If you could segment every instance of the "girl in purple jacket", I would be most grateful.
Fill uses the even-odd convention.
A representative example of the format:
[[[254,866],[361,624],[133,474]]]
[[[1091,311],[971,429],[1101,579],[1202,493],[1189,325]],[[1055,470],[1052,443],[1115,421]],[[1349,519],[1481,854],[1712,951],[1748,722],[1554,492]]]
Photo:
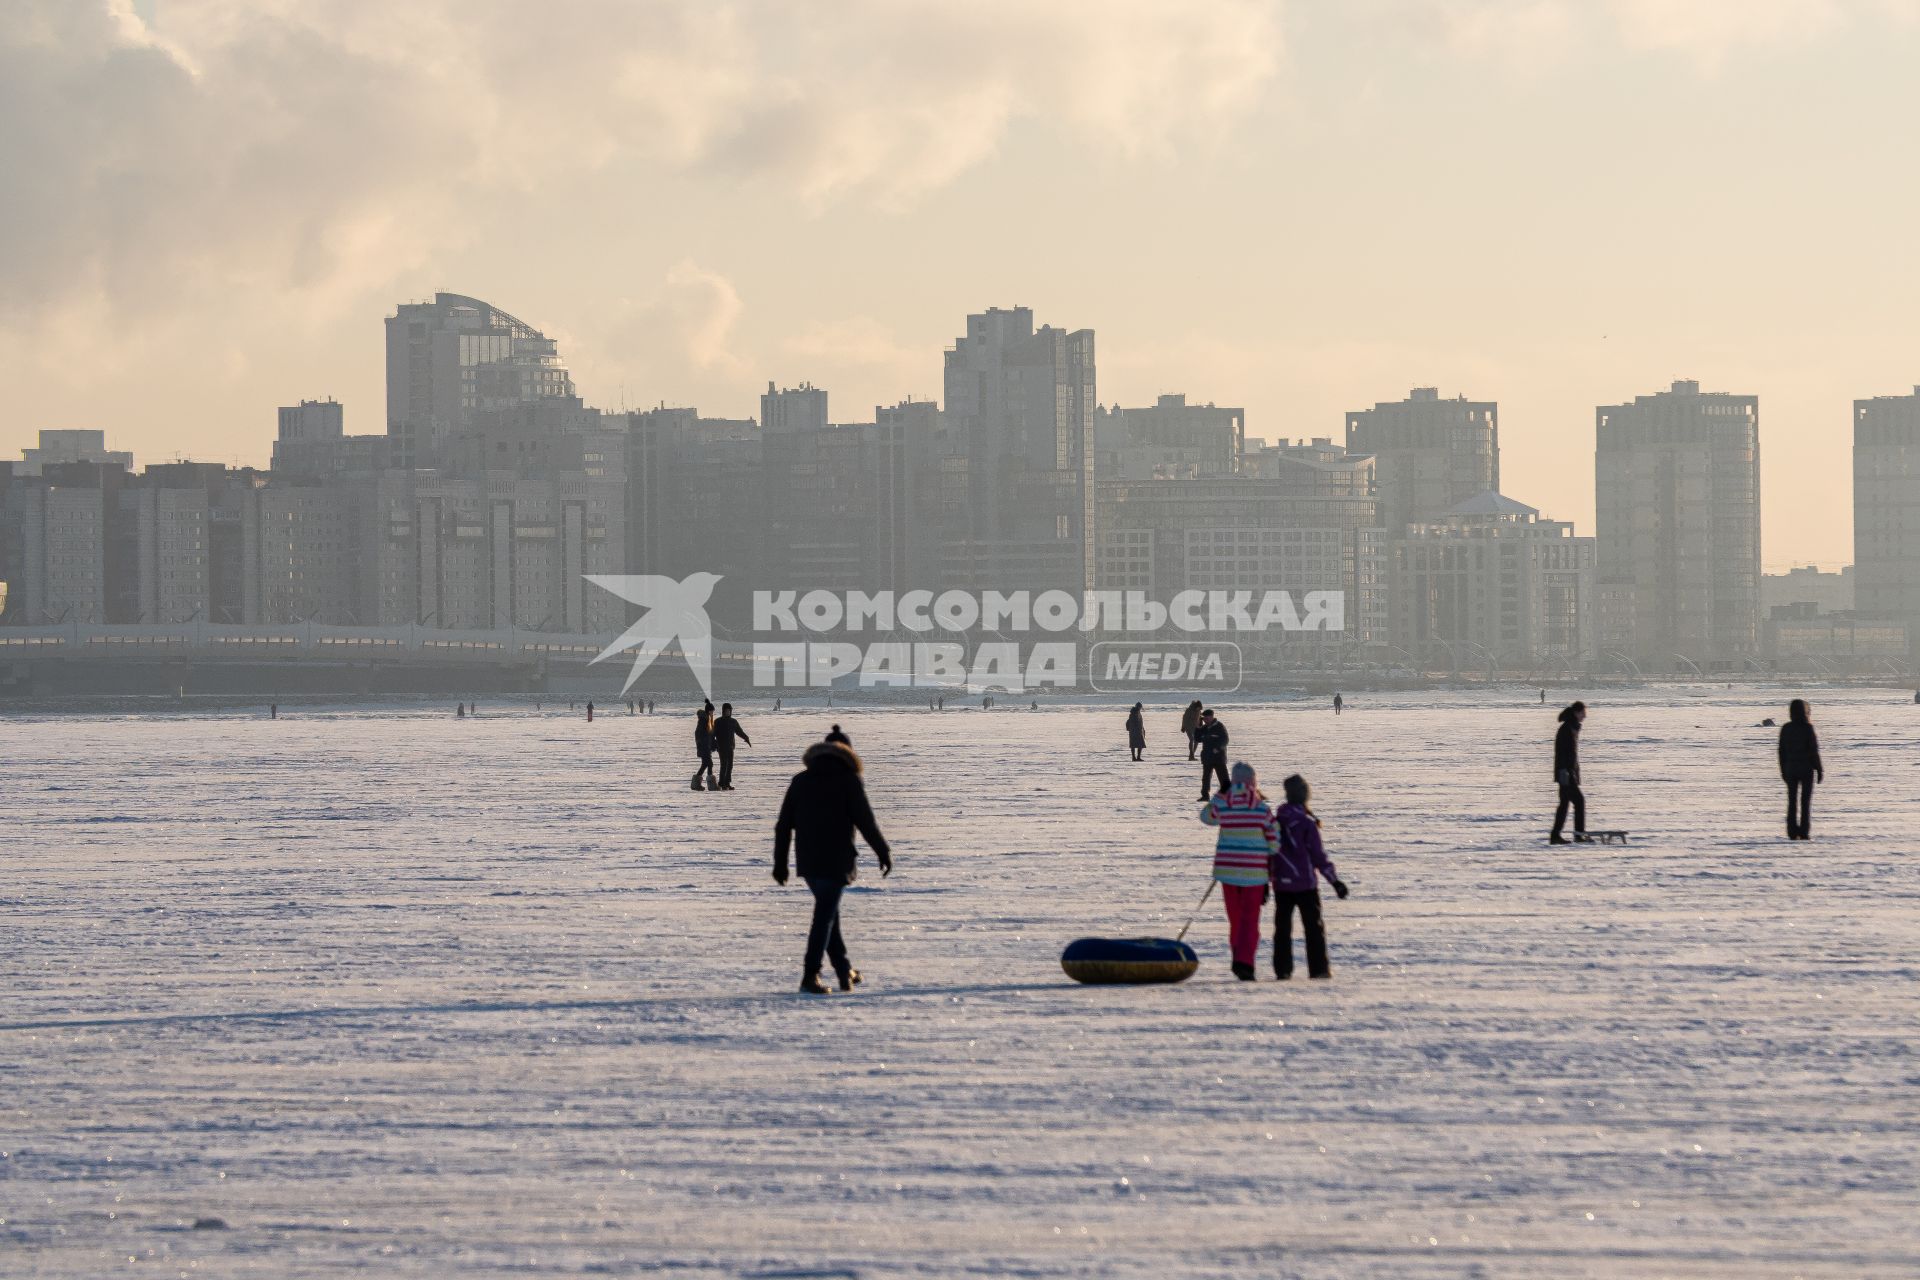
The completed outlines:
[[[1283,784],[1286,801],[1275,814],[1279,837],[1278,850],[1272,861],[1271,880],[1277,907],[1273,959],[1277,979],[1290,979],[1293,966],[1291,928],[1293,911],[1298,908],[1304,933],[1310,979],[1330,979],[1330,969],[1316,873],[1325,877],[1341,900],[1350,893],[1323,850],[1319,822],[1308,807],[1309,785],[1298,774],[1288,777]]]

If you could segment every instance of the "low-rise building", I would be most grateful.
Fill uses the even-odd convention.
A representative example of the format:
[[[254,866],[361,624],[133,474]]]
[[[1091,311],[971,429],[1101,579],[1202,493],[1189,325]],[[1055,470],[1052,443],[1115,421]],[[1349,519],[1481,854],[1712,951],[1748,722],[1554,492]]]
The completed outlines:
[[[1596,653],[1595,540],[1575,535],[1571,523],[1541,519],[1536,509],[1491,491],[1452,507],[1440,520],[1413,523],[1392,546],[1389,591],[1392,644],[1428,665],[1443,664],[1455,670],[1535,668],[1547,664],[1584,665]]]

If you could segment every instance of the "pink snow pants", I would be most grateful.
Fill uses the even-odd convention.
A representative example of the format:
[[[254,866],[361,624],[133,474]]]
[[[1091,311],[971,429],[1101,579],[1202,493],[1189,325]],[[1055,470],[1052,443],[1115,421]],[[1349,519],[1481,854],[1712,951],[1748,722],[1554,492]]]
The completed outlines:
[[[1246,886],[1222,884],[1222,892],[1230,930],[1230,942],[1233,961],[1238,964],[1252,965],[1256,962],[1265,887],[1261,885]]]

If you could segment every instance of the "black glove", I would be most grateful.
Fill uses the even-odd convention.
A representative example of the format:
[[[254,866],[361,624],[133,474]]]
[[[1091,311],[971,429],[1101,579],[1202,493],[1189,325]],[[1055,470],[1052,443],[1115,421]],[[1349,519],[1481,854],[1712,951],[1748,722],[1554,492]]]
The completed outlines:
[[[883,878],[889,876],[892,869],[892,859],[888,850],[882,849],[875,852]]]
[[[776,862],[772,875],[777,884],[784,886],[787,882],[789,874],[787,862],[783,859]]]
[[[1332,886],[1338,899],[1345,900],[1349,895],[1349,888],[1343,881],[1336,879],[1331,881]]]

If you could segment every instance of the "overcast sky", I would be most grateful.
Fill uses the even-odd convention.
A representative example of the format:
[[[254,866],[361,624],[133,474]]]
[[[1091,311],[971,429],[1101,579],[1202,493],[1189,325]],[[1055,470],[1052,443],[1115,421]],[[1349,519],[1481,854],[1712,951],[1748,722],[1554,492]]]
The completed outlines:
[[[1850,400],[1920,384],[1920,0],[817,0],[576,0],[540,5],[494,0],[6,0],[0,26],[0,444],[11,456],[42,427],[100,426],[144,463],[178,456],[264,464],[279,403],[335,395],[353,432],[384,431],[381,321],[397,302],[445,289],[484,297],[559,338],[586,401],[607,408],[674,402],[744,417],[769,379],[827,386],[835,420],[867,419],[874,403],[940,395],[941,354],[974,309],[1026,303],[1047,323],[1097,329],[1101,399],[1134,405],[1170,391],[1247,407],[1252,436],[1341,436],[1343,412],[1426,385],[1501,403],[1504,490],[1592,532],[1593,408],[1695,377],[1708,389],[1760,394],[1766,564],[1851,561]]]

